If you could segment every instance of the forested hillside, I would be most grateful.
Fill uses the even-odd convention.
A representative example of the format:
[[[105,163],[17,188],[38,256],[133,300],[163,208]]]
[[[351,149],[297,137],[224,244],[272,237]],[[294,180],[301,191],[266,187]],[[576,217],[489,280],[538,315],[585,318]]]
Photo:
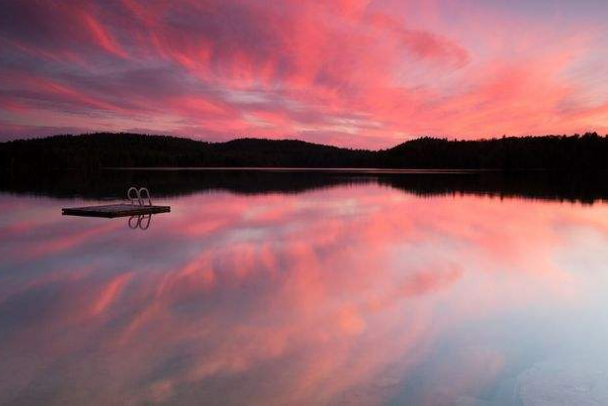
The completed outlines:
[[[37,139],[19,140],[0,143],[0,170],[11,172],[37,172],[42,170],[63,169],[96,170],[106,167],[274,167],[335,168],[342,167],[482,169],[517,170],[546,169],[557,170],[607,170],[607,136],[599,136],[595,133],[567,136],[517,137],[469,141],[460,141],[425,137],[405,142],[393,148],[378,151],[356,150],[316,144],[295,140],[237,139],[229,142],[214,143],[175,137],[122,133],[96,133],[75,136],[61,135]]]

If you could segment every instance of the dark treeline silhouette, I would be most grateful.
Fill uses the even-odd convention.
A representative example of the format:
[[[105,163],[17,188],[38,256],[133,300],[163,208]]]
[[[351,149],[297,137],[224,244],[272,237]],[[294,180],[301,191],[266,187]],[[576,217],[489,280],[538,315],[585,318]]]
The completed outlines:
[[[557,171],[512,172],[492,171],[457,173],[409,173],[405,174],[362,172],[355,170],[349,172],[323,171],[281,171],[272,169],[263,171],[239,170],[225,170],[217,171],[195,170],[174,171],[158,170],[108,170],[92,173],[74,170],[66,171],[54,171],[44,174],[19,176],[0,172],[0,192],[57,197],[57,198],[124,199],[127,188],[132,185],[149,187],[154,198],[165,198],[207,191],[217,191],[241,194],[287,193],[300,193],[316,189],[367,183],[373,183],[401,190],[407,193],[422,196],[469,194],[493,196],[502,198],[515,197],[588,203],[607,200],[607,172],[569,173]]]
[[[378,153],[378,160],[384,166],[390,167],[429,168],[495,169],[508,170],[526,170],[541,169],[564,170],[607,170],[607,136],[601,137],[594,133],[587,133],[582,136],[505,137],[498,139],[467,141],[449,140],[430,138],[423,138],[403,143],[393,148]]]
[[[528,170],[541,169],[575,171],[590,170],[607,170],[607,136],[599,136],[595,133],[569,136],[508,137],[486,140],[460,141],[425,137],[403,143],[393,148],[378,151],[358,150],[328,146],[293,140],[238,139],[220,144],[175,137],[122,133],[96,133],[77,136],[65,135],[0,143],[0,171],[19,173],[37,173],[53,169],[74,169],[89,171],[110,167],[272,167],[339,168],[343,167],[487,169],[506,170]]]

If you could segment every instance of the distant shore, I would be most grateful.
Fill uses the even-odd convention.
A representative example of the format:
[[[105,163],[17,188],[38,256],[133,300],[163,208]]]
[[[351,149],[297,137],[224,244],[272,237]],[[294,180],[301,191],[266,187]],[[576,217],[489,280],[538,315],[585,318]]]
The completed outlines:
[[[592,133],[568,136],[509,137],[475,140],[454,140],[426,137],[404,142],[392,148],[376,151],[335,147],[295,140],[275,140],[246,138],[217,143],[175,137],[122,133],[96,133],[73,136],[63,135],[36,139],[18,140],[0,143],[0,170],[13,173],[46,171],[54,169],[76,169],[84,171],[95,171],[104,168],[120,168],[139,169],[162,168],[169,170],[204,168],[211,170],[225,170],[229,168],[247,168],[252,171],[267,168],[281,168],[293,170],[311,169],[323,171],[332,170],[417,170],[449,172],[475,170],[518,171],[527,170],[592,171],[607,170],[607,137]]]
[[[370,168],[344,167],[340,168],[334,167],[323,168],[309,167],[104,167],[103,170],[134,171],[252,171],[275,172],[321,172],[350,173],[381,174],[458,174],[482,172],[497,172],[497,169],[438,169],[434,168],[428,169],[412,169]]]

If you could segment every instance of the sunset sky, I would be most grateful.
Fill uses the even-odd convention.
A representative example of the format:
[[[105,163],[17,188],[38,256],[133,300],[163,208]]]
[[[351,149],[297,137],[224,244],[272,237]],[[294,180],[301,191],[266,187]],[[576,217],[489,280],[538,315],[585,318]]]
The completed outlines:
[[[466,1],[339,0],[249,1],[245,0],[173,1],[0,1],[0,141],[24,137],[95,131],[129,131],[177,135],[217,141],[240,137],[291,138],[350,147],[383,148],[423,135],[470,139],[506,135],[565,134],[590,131],[607,133],[607,4],[606,0]]]

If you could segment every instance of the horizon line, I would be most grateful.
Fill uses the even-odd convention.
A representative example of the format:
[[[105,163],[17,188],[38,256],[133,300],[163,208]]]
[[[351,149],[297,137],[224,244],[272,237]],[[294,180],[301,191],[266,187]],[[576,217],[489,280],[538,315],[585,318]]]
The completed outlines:
[[[81,137],[99,135],[131,135],[151,137],[163,137],[179,139],[202,143],[213,144],[225,144],[231,142],[243,140],[273,141],[271,142],[294,141],[314,145],[323,146],[341,149],[365,151],[376,152],[391,149],[403,144],[424,139],[438,140],[452,142],[486,142],[504,139],[548,138],[549,137],[580,137],[589,135],[593,135],[603,138],[608,138],[609,134],[600,134],[596,131],[587,131],[583,133],[564,134],[520,135],[509,135],[495,136],[487,138],[475,138],[470,139],[458,138],[449,138],[449,136],[427,135],[422,135],[399,142],[390,147],[374,149],[343,146],[314,142],[296,138],[268,138],[252,136],[246,136],[233,138],[226,140],[208,140],[196,138],[192,136],[154,133],[143,133],[123,131],[91,131],[93,132],[71,133],[60,133],[51,135],[39,136],[33,136],[25,138],[17,138],[8,140],[0,141],[0,145],[13,142],[42,140],[60,137]]]

